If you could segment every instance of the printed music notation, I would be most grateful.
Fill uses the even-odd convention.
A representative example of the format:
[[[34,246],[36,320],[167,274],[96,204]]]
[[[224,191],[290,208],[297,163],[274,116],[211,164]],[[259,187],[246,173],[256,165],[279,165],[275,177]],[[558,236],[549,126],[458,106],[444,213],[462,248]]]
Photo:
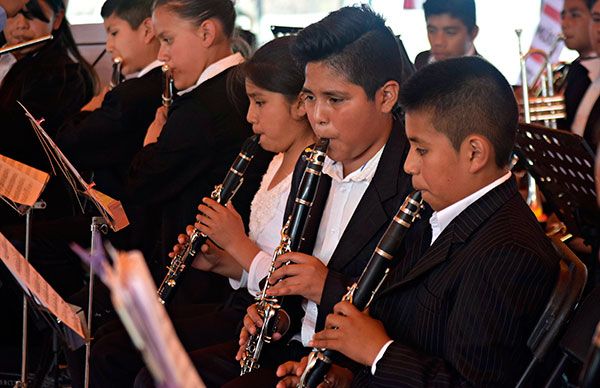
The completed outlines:
[[[0,155],[0,196],[3,196],[15,203],[32,207],[38,199],[45,187],[49,179],[49,174],[7,157]]]
[[[11,272],[24,291],[30,295],[34,300],[83,339],[87,338],[86,337],[83,323],[70,306],[44,279],[4,236],[0,232],[0,258]]]

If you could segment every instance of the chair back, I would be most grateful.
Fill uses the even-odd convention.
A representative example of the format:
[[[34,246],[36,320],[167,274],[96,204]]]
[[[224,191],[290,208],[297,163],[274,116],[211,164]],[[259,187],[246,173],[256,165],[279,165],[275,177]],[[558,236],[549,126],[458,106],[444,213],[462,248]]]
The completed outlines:
[[[580,299],[587,280],[587,268],[571,250],[558,237],[554,237],[551,242],[560,258],[560,268],[556,285],[550,298],[527,343],[533,354],[533,358],[518,383],[517,387],[525,386],[536,366],[558,343],[559,335],[564,329]]]

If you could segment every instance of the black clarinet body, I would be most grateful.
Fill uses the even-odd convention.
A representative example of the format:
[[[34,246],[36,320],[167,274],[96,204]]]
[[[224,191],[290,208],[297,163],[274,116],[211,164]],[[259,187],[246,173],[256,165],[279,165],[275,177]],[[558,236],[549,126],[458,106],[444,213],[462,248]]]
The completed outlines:
[[[121,57],[117,57],[113,59],[112,68],[111,78],[109,84],[109,90],[111,90],[122,82],[123,78],[122,71],[121,73],[122,63],[123,61]]]
[[[415,191],[407,197],[383,235],[358,281],[351,286],[342,300],[348,301],[357,307],[361,311],[367,308],[389,272],[394,258],[401,246],[407,232],[417,218],[422,207],[422,197],[420,191]],[[308,387],[315,388],[323,381],[332,364],[332,360],[337,352],[327,349],[320,349],[314,348],[309,357],[307,365],[298,386],[302,388]]]
[[[183,250],[172,259],[170,264],[167,268],[168,271],[160,286],[157,291],[159,300],[162,304],[166,304],[171,298],[186,268],[190,266],[202,245],[206,243],[208,237],[202,233],[197,229],[194,230]],[[259,147],[259,135],[254,135],[245,140],[240,152],[231,166],[222,183],[216,186],[211,194],[211,198],[221,204],[225,204],[231,200],[243,182],[243,177],[247,168]]]
[[[270,343],[275,332],[285,334],[289,328],[290,322],[288,314],[282,309],[283,297],[268,296],[267,291],[271,287],[270,280],[272,274],[277,268],[275,264],[278,257],[288,252],[297,251],[301,243],[311,207],[315,198],[326,154],[327,147],[329,143],[329,139],[320,139],[309,155],[307,165],[302,176],[297,195],[290,215],[282,230],[280,244],[275,250],[265,284],[257,300],[257,308],[259,313],[263,318],[263,325],[258,333],[250,337],[247,344],[241,362],[241,376],[260,367],[259,358],[265,343]],[[282,265],[288,265],[288,261]]]

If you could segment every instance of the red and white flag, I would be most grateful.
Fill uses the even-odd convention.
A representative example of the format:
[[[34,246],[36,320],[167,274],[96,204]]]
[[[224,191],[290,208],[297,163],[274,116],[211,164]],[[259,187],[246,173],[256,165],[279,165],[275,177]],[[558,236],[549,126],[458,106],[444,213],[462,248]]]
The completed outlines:
[[[561,27],[561,21],[560,14],[563,8],[564,0],[543,0],[542,7],[539,23],[532,41],[530,48],[542,50],[550,56],[550,63],[556,63],[564,46],[564,42],[558,40],[558,36],[562,32]],[[532,55],[527,61],[528,82],[531,84],[534,80],[535,76],[539,73],[543,65],[543,58],[538,55]]]
[[[423,4],[425,0],[404,0],[404,9],[421,9]]]

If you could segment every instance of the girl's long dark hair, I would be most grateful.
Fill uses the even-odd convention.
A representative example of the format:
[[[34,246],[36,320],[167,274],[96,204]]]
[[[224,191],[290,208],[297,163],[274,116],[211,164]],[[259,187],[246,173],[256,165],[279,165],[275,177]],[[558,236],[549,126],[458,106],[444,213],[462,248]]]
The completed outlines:
[[[73,60],[81,64],[82,66],[89,75],[91,79],[94,93],[98,91],[99,87],[99,80],[97,74],[91,64],[83,57],[78,48],[74,38],[68,21],[65,14],[59,28],[53,32],[54,39],[51,45],[56,45],[54,49],[59,47],[65,50],[71,56]],[[48,4],[55,14],[61,11],[66,12],[63,0],[43,0]],[[27,9],[32,9],[39,8],[38,0],[30,0],[27,5]]]

